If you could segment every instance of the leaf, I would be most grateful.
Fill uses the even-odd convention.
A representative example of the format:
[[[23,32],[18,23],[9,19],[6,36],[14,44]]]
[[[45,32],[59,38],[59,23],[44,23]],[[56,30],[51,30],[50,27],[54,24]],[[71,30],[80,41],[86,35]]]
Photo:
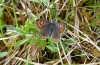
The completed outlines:
[[[3,57],[7,55],[9,53],[7,52],[0,52],[0,57]]]
[[[75,38],[68,38],[70,39],[65,39],[64,42],[71,43],[73,43],[75,40]]]
[[[21,40],[17,42],[16,41],[16,46],[19,46],[23,44],[29,40],[31,38],[27,38],[22,40]]]
[[[54,43],[51,39],[52,38],[48,38],[49,45],[46,45],[47,48],[52,52],[57,52],[58,50]]]
[[[2,13],[3,9],[4,8],[0,8],[0,18],[4,17],[3,16],[3,11]]]
[[[19,28],[17,27],[15,30],[24,35],[25,33],[25,31],[23,27]]]
[[[28,41],[31,46],[37,38],[37,36],[33,36],[33,37],[28,40],[30,41]]]
[[[0,0],[0,3],[4,2],[2,1],[4,0]]]
[[[45,46],[52,52],[58,52],[58,51],[57,47],[52,46],[48,45]]]
[[[29,60],[30,62],[29,55],[30,54],[28,54],[26,62],[26,65],[29,65]]]
[[[55,46],[53,40],[52,42],[51,38],[48,38],[49,45],[54,46]]]
[[[1,30],[4,25],[3,19],[2,21],[0,18],[0,28]]]

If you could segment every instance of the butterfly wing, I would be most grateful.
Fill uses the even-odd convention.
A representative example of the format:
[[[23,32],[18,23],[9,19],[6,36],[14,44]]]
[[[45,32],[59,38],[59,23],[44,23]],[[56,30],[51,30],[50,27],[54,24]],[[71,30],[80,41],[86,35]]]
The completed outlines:
[[[58,26],[58,31],[60,35],[63,34],[63,33],[65,29],[65,25],[61,23],[59,23]]]
[[[51,38],[54,42],[58,42],[60,39],[60,35],[57,30],[54,30],[52,34]]]
[[[60,35],[58,31],[59,30],[59,26],[58,23],[54,23],[53,30],[51,37],[51,38],[54,42],[58,42],[60,39]]]
[[[36,21],[36,25],[38,30],[42,30],[47,24],[48,23],[50,22],[44,19],[37,19]]]
[[[39,34],[40,38],[46,39],[47,38],[51,36],[52,32],[51,27],[50,29],[50,25],[46,26],[44,29],[43,27],[43,31],[42,29]]]
[[[58,42],[60,39],[60,35],[63,33],[65,28],[64,24],[59,23],[55,23],[55,25],[53,29],[52,36],[51,37],[54,42]]]

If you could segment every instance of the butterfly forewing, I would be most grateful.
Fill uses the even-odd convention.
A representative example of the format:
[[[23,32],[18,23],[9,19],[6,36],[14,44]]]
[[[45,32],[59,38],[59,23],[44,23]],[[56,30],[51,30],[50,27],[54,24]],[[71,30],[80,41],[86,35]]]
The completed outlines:
[[[58,30],[59,34],[63,34],[63,33],[65,29],[65,25],[61,23],[59,23],[58,27],[60,28]]]
[[[38,30],[42,30],[48,22],[47,20],[43,19],[37,19],[36,21],[36,25]]]
[[[40,38],[46,39],[46,38],[50,37],[50,36],[52,33],[52,31],[50,27],[48,26],[47,26],[41,30],[39,34]]]

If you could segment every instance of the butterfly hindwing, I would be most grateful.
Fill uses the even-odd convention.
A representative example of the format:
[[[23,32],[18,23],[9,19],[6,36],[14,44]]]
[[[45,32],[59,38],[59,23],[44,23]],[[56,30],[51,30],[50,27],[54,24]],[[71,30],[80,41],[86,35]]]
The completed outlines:
[[[60,39],[59,29],[58,25],[59,27],[58,23],[53,23],[55,24],[53,30],[51,37],[51,38],[54,42],[58,42]]]
[[[60,39],[60,33],[59,35],[58,31],[54,30],[56,31],[53,31],[51,38],[54,42],[58,42]]]

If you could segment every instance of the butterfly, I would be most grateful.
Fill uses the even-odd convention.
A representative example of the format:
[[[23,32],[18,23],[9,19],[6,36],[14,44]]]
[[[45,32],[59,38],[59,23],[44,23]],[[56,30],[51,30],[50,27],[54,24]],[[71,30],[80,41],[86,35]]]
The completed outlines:
[[[56,19],[54,19],[51,21],[49,21],[45,19],[37,19],[36,22],[37,29],[41,32],[39,32],[39,37],[43,39],[47,39],[49,36],[54,42],[58,42],[59,41],[61,36],[63,33],[65,29],[65,25],[61,23],[58,23]]]

